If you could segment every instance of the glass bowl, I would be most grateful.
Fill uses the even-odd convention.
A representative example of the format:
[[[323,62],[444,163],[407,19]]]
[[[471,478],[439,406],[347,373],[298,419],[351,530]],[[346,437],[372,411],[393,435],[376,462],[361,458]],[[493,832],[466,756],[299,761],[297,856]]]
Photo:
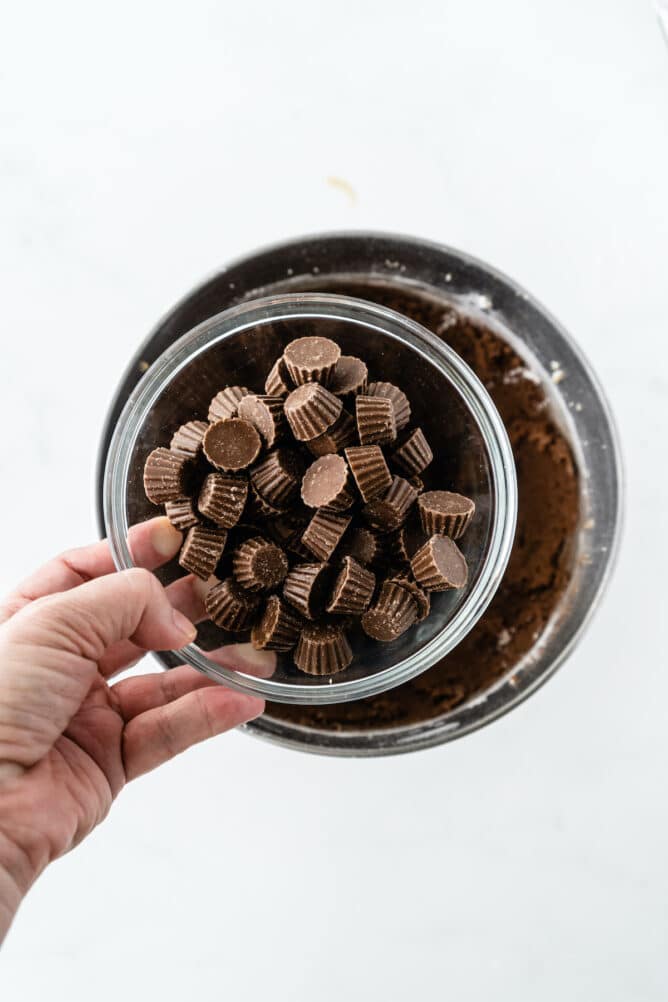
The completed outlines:
[[[229,687],[261,695],[278,702],[312,704],[343,702],[377,694],[409,680],[446,655],[472,629],[498,588],[511,550],[517,510],[517,490],[513,458],[505,428],[484,386],[455,352],[417,323],[385,307],[340,295],[294,294],[268,297],[240,304],[202,322],[168,347],[153,363],[129,397],[115,427],[107,456],[103,484],[105,528],[118,569],[134,566],[126,537],[130,526],[159,513],[145,497],[142,477],[145,458],[154,447],[168,445],[172,432],[187,420],[206,418],[209,401],[226,384],[246,385],[261,392],[266,373],[289,341],[310,332],[334,338],[345,354],[359,355],[368,363],[370,377],[396,383],[409,394],[415,423],[423,427],[435,456],[430,472],[434,485],[466,494],[476,502],[476,515],[460,544],[470,566],[467,587],[433,596],[431,615],[391,644],[377,644],[361,634],[350,639],[356,656],[348,669],[325,679],[300,673],[287,656],[280,658],[272,678],[260,678],[222,666],[206,654],[233,639],[208,621],[200,625],[196,642],[178,652],[178,658]],[[165,584],[183,573],[175,561],[157,573]]]

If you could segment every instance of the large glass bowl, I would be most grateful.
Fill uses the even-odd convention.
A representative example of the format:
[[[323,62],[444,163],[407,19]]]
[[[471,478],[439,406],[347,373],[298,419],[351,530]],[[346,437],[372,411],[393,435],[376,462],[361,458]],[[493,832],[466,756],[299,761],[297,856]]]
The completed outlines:
[[[309,676],[298,671],[287,656],[280,658],[272,678],[260,678],[222,666],[206,654],[232,639],[209,622],[201,624],[196,643],[178,652],[178,657],[213,678],[233,688],[262,695],[279,702],[310,704],[348,701],[379,693],[407,681],[447,654],[475,624],[491,600],[503,575],[512,545],[517,503],[514,464],[507,434],[490,397],[470,368],[446,345],[420,325],[387,308],[338,295],[298,294],[267,297],[238,305],[203,322],[173,343],[155,360],[128,399],[116,425],[108,453],[104,475],[104,520],[116,564],[120,569],[133,566],[127,538],[129,527],[158,513],[144,495],[142,476],[145,459],[154,447],[167,445],[174,430],[187,420],[206,417],[209,401],[226,384],[238,384],[261,390],[266,372],[292,338],[311,332],[335,338],[344,353],[358,355],[366,361],[372,376],[404,387],[412,403],[414,422],[423,427],[436,457],[430,472],[435,483],[473,497],[477,514],[460,544],[470,567],[467,587],[433,596],[431,615],[391,644],[377,644],[361,634],[354,636],[355,659],[348,669],[327,679]],[[175,562],[157,573],[165,583],[183,573]]]

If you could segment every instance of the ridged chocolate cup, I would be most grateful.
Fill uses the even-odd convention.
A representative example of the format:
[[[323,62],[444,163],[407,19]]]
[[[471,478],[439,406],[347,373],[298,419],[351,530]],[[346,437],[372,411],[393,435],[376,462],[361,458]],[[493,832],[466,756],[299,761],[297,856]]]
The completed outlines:
[[[295,665],[304,673],[317,676],[327,676],[335,674],[347,668],[353,660],[353,654],[342,626],[330,624],[318,624],[311,626],[306,625],[301,634],[293,658]]]
[[[345,511],[354,503],[353,482],[346,460],[341,456],[334,454],[329,454],[316,460],[307,470],[302,480],[301,495],[302,499],[307,506],[313,508],[327,508],[333,511]]]
[[[339,556],[351,556],[359,563],[366,567],[372,566],[377,563],[382,550],[379,536],[370,530],[362,527],[351,529],[345,536],[340,546]]]
[[[392,476],[389,470],[381,448],[377,445],[368,445],[366,446],[354,446],[345,449],[345,456],[349,465],[362,499],[367,502],[387,492],[392,483]]]
[[[201,514],[223,528],[232,528],[239,522],[245,507],[248,495],[248,481],[244,476],[211,472],[204,480],[198,499],[197,505]]]
[[[382,560],[385,566],[394,569],[404,569],[408,568],[410,564],[405,527],[403,526],[380,537],[382,548]]]
[[[384,445],[392,443],[396,438],[397,433],[394,406],[389,398],[358,395],[355,399],[356,421],[359,440],[361,445],[369,445],[373,444]]]
[[[148,500],[155,504],[160,504],[170,501],[174,501],[187,495],[190,465],[189,459],[184,456],[165,448],[157,448],[150,453],[146,460],[143,473],[143,479],[144,489]]]
[[[294,388],[284,361],[280,356],[275,362],[266,378],[264,386],[266,395],[285,397]]]
[[[394,465],[407,477],[418,475],[424,471],[433,459],[433,453],[421,429],[416,427],[404,441],[400,448],[393,453],[391,458]]]
[[[171,451],[191,459],[195,458],[202,448],[202,439],[208,427],[208,422],[194,420],[181,425],[171,438],[170,445]]]
[[[284,403],[284,412],[294,437],[299,441],[307,442],[321,436],[331,428],[340,416],[343,402],[318,383],[306,383],[291,392]]]
[[[436,534],[432,536],[417,552],[411,560],[411,569],[418,584],[431,593],[463,588],[467,583],[468,571],[465,558],[457,546],[449,536]]]
[[[322,435],[305,443],[312,454],[318,457],[333,453],[337,453],[356,442],[357,438],[356,424],[346,410],[342,410],[340,416],[328,430]]]
[[[315,557],[322,561],[328,561],[344,535],[351,521],[351,517],[337,514],[324,510],[318,510],[302,534],[302,542]]]
[[[198,524],[199,518],[194,505],[193,499],[189,497],[185,497],[172,501],[165,502],[165,513],[171,524],[179,531],[184,531]]]
[[[221,528],[217,529],[197,525],[188,530],[178,560],[180,566],[203,580],[207,580],[214,572],[224,550],[227,538],[227,531]]]
[[[203,438],[203,449],[207,459],[215,466],[226,472],[235,472],[245,469],[253,464],[257,458],[262,447],[262,441],[259,434],[252,424],[239,418],[230,418],[220,420],[210,425]]]
[[[233,578],[227,578],[208,591],[205,597],[205,608],[210,619],[220,628],[234,632],[244,631],[252,625],[259,603],[259,597],[241,588]]]
[[[409,401],[405,393],[398,387],[393,384],[386,382],[374,382],[369,383],[365,391],[365,395],[372,397],[380,397],[392,400],[394,410],[396,427],[397,431],[401,430],[409,424],[411,414],[411,410]]]
[[[425,485],[424,481],[419,475],[414,475],[407,478],[412,487],[415,489],[418,494],[420,494],[424,491]]]
[[[279,546],[260,537],[256,537],[243,542],[233,554],[232,561],[234,579],[245,589],[251,591],[270,591],[277,587],[285,578],[289,569],[288,560],[284,552]]]
[[[300,616],[285,602],[277,595],[271,595],[267,600],[262,616],[254,625],[251,632],[251,643],[257,650],[271,650],[279,652],[289,652],[296,644],[304,624]]]
[[[395,580],[386,580],[382,585],[380,593],[376,601],[361,618],[362,629],[370,637],[381,642],[390,642],[397,639],[416,622],[418,613],[417,602],[409,590],[403,587]]]
[[[389,579],[409,591],[415,600],[417,608],[417,616],[416,623],[420,623],[429,616],[431,608],[431,604],[429,592],[421,588],[411,577],[402,574]]]
[[[423,529],[426,535],[443,534],[456,540],[463,535],[471,521],[475,512],[475,503],[469,498],[456,493],[445,491],[430,491],[422,494],[418,500],[418,508]]]
[[[335,582],[327,609],[329,614],[344,614],[361,615],[367,608],[373,596],[376,582],[375,575],[360,564],[353,558],[349,556],[344,558],[341,568]]]
[[[289,343],[284,351],[283,360],[290,377],[296,386],[302,385],[309,382],[316,382],[327,386],[333,375],[341,354],[339,346],[328,338],[313,336],[299,338]]]
[[[331,567],[325,563],[304,563],[295,565],[288,574],[283,584],[283,598],[306,619],[313,621],[323,613],[328,597],[333,572]]]
[[[272,519],[280,516],[285,513],[285,508],[273,505],[261,496],[251,481],[247,506],[248,519],[260,521],[264,519]]]
[[[415,489],[403,478],[395,476],[389,489],[381,498],[377,498],[365,505],[362,511],[362,516],[369,525],[383,532],[388,532],[399,528],[403,523],[409,511],[417,496]]]
[[[329,386],[332,392],[341,397],[349,397],[354,396],[364,391],[367,385],[368,371],[366,364],[360,359],[353,356],[341,355],[335,367]]]
[[[247,387],[239,386],[227,386],[213,397],[210,403],[208,413],[208,420],[212,423],[224,419],[237,417],[238,412],[238,406],[241,399],[251,392]]]
[[[304,470],[304,464],[300,456],[292,450],[280,448],[272,451],[254,467],[250,474],[252,482],[259,494],[274,507],[284,507],[298,495]]]
[[[282,396],[276,396],[253,394],[248,394],[239,402],[238,416],[253,425],[262,438],[264,445],[270,449],[279,441],[285,432],[286,426],[283,410],[284,402]]]

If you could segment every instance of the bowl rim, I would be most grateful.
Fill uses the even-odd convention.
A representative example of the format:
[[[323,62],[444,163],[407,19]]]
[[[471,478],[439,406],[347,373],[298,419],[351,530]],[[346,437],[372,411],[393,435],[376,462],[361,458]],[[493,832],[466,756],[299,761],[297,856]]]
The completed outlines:
[[[208,318],[181,336],[164,350],[131,392],[120,415],[108,449],[103,478],[104,521],[114,562],[120,570],[134,566],[126,540],[128,527],[125,509],[125,492],[132,453],[143,421],[167,382],[192,361],[200,352],[259,323],[308,316],[314,318],[344,316],[347,320],[380,328],[384,334],[407,343],[446,378],[467,408],[479,430],[489,459],[494,501],[487,557],[464,601],[439,632],[418,651],[377,673],[333,684],[294,684],[259,678],[219,666],[192,644],[174,653],[181,660],[231,688],[263,696],[278,702],[314,705],[355,700],[386,691],[418,675],[448,653],[468,633],[492,600],[505,570],[512,549],[517,513],[517,485],[512,451],[505,427],[488,393],[476,375],[450,347],[421,325],[384,306],[345,296],[315,293],[294,293],[249,299]]]

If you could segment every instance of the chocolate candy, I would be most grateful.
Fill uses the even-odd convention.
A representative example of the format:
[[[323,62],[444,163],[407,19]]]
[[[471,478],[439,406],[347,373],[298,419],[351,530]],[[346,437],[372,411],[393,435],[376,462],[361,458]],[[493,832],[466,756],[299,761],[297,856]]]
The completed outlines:
[[[281,448],[271,451],[251,472],[251,481],[260,495],[274,507],[283,507],[293,500],[298,494],[304,470],[304,464],[300,456],[292,450]]]
[[[239,522],[247,500],[248,492],[248,482],[244,477],[231,474],[223,474],[212,472],[205,479],[198,498],[198,508],[202,515],[224,528],[231,528]]]
[[[408,477],[421,474],[433,460],[433,454],[421,429],[415,428],[392,455],[392,463],[403,473]]]
[[[298,441],[306,442],[319,437],[331,428],[340,416],[342,409],[342,401],[318,383],[308,383],[291,392],[285,401],[284,412],[293,434]]]
[[[457,546],[450,537],[443,535],[434,535],[416,552],[411,561],[411,569],[418,584],[428,591],[440,592],[464,587],[467,581],[468,572],[466,560]]]
[[[382,642],[390,642],[397,639],[417,621],[418,609],[415,597],[394,578],[383,582],[380,593],[376,601],[361,619],[362,628],[366,634],[372,638]]]
[[[169,501],[165,503],[165,513],[172,525],[180,531],[184,531],[193,526],[198,524],[199,520],[192,498],[188,497],[184,497],[173,501]]]
[[[411,506],[417,497],[417,491],[404,479],[395,475],[389,488],[383,496],[368,503],[362,510],[362,514],[369,525],[383,532],[391,531],[400,527],[403,523]]]
[[[180,566],[204,580],[208,579],[214,572],[223,552],[227,538],[227,530],[210,528],[200,525],[196,525],[187,532],[179,557]]]
[[[445,491],[430,491],[422,494],[417,502],[423,529],[428,536],[438,533],[447,535],[454,539],[460,538],[470,523],[475,511],[475,504],[471,499],[456,493]]]
[[[365,395],[390,399],[392,402],[395,416],[396,430],[400,431],[409,423],[411,412],[410,404],[406,395],[399,387],[387,382],[371,382],[365,390]]]
[[[352,662],[353,654],[342,627],[329,624],[316,624],[303,628],[294,656],[294,664],[306,674],[322,676],[332,675],[345,669]]]
[[[367,384],[368,372],[366,364],[358,358],[351,356],[341,355],[335,367],[329,386],[333,393],[342,397],[353,396],[365,390]]]
[[[371,566],[378,561],[382,548],[379,535],[366,528],[360,527],[347,532],[339,550],[339,556],[352,556],[356,561],[364,566]]]
[[[388,468],[381,448],[377,444],[367,446],[356,446],[345,449],[345,455],[362,498],[366,503],[379,495],[386,493],[392,482],[392,476]]]
[[[209,422],[215,422],[223,419],[236,417],[238,413],[238,406],[240,401],[243,397],[251,392],[248,388],[240,386],[228,386],[217,394],[210,402],[208,413],[208,418]]]
[[[229,631],[236,632],[247,630],[252,625],[259,602],[259,597],[245,590],[237,584],[233,578],[227,578],[210,589],[205,596],[205,606],[208,616],[218,626]]]
[[[193,460],[201,450],[203,437],[208,427],[208,423],[203,421],[190,421],[180,427],[174,434],[170,442],[170,450]]]
[[[159,504],[179,499],[187,493],[189,462],[186,457],[165,448],[157,448],[151,452],[145,463],[143,477],[144,490],[148,499],[155,504]]]
[[[421,588],[410,576],[402,574],[389,579],[402,587],[412,595],[416,603],[417,611],[417,616],[416,623],[422,622],[430,613],[431,604],[429,593]]]
[[[250,519],[262,521],[262,520],[275,518],[283,514],[286,509],[273,505],[263,497],[251,482],[247,507],[247,512]]]
[[[251,643],[256,649],[283,652],[290,651],[296,644],[303,626],[303,621],[278,595],[270,595],[267,600],[262,616],[254,625],[251,632]]]
[[[349,556],[344,558],[340,571],[336,579],[327,609],[330,614],[346,614],[359,615],[365,611],[371,601],[375,587],[376,580],[374,574],[363,567],[353,558]]]
[[[267,448],[272,448],[282,436],[285,429],[285,420],[283,412],[283,399],[279,396],[248,394],[239,403],[238,416],[252,425],[262,437],[264,444]]]
[[[329,454],[315,461],[307,470],[302,481],[301,496],[306,505],[313,508],[328,508],[334,511],[342,511],[348,509],[353,503],[354,499],[352,481],[346,460],[340,455]]]
[[[410,563],[408,551],[407,533],[406,528],[402,526],[398,529],[385,534],[381,536],[382,554],[382,559],[385,566],[396,569],[400,568],[404,569],[408,567]]]
[[[273,543],[259,537],[255,537],[241,544],[233,555],[233,573],[236,580],[243,588],[252,591],[270,591],[279,585],[286,577],[289,567],[288,560],[283,550]]]
[[[283,397],[287,396],[293,387],[283,357],[276,360],[265,380],[265,393],[272,396],[278,396]]]
[[[316,438],[305,443],[311,453],[319,457],[327,454],[340,452],[356,441],[356,424],[346,411],[342,410],[340,416],[326,432]]]
[[[298,338],[289,344],[284,351],[283,359],[288,373],[294,384],[298,386],[309,382],[313,382],[327,385],[333,375],[341,354],[339,346],[333,341],[327,338],[315,336]]]
[[[303,533],[302,540],[305,546],[321,561],[329,560],[352,520],[349,516],[339,515],[326,510],[318,510]]]
[[[203,447],[206,457],[213,465],[226,472],[238,471],[247,468],[258,458],[262,445],[261,438],[254,426],[248,422],[237,418],[230,418],[217,421],[209,427],[203,438]]]
[[[304,563],[295,565],[288,574],[283,585],[283,596],[290,604],[294,608],[307,619],[314,620],[321,616],[327,600],[332,576],[332,568],[326,563]]]
[[[392,401],[387,398],[360,395],[355,398],[356,420],[359,440],[362,445],[376,444],[383,445],[393,442],[396,438],[397,431],[394,407]]]

